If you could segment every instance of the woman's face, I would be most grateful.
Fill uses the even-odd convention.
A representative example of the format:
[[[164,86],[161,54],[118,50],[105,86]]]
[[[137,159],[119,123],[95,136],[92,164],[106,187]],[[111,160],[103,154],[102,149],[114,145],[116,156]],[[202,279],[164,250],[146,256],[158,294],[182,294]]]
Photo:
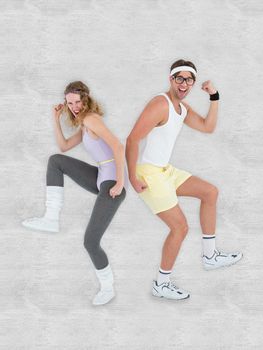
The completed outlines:
[[[81,111],[83,107],[83,103],[82,103],[80,95],[75,93],[69,93],[64,97],[66,98],[66,102],[68,107],[75,117],[77,117],[80,112]]]

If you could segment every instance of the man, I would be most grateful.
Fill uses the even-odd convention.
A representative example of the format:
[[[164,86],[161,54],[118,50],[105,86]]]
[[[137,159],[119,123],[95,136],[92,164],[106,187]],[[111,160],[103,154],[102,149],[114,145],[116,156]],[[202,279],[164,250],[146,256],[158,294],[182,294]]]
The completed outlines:
[[[210,105],[206,119],[198,114],[186,103],[182,101],[192,89],[196,80],[197,71],[195,65],[191,61],[178,60],[170,67],[170,90],[153,98],[146,106],[136,123],[127,140],[126,151],[130,182],[139,195],[149,207],[153,213],[166,223],[170,230],[162,249],[162,255],[160,267],[157,277],[153,282],[152,295],[172,299],[184,299],[190,296],[188,292],[175,286],[170,280],[170,275],[181,245],[188,231],[186,219],[178,203],[177,196],[186,196],[195,197],[201,199],[200,212],[200,221],[203,234],[203,265],[205,269],[214,269],[234,264],[242,258],[242,253],[222,253],[217,250],[215,244],[216,206],[218,192],[216,187],[201,179],[187,172],[173,167],[169,162],[175,141],[184,123],[192,128],[205,133],[213,133],[217,120],[219,95],[210,80],[202,83],[202,89],[210,95]],[[144,146],[139,151],[139,144],[143,140]]]

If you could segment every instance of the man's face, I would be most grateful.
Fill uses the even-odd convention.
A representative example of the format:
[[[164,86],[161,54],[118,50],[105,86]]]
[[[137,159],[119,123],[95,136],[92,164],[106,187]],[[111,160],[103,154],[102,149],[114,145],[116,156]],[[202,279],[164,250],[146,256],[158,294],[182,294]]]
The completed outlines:
[[[174,79],[174,77],[170,77],[170,81],[172,90],[176,97],[180,100],[184,99],[188,94],[192,88],[195,82],[190,72],[186,71],[180,71]]]

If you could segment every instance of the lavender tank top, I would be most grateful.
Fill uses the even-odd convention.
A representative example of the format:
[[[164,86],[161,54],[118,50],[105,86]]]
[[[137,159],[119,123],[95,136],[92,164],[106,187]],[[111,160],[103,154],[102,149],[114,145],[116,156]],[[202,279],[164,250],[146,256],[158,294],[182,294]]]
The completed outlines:
[[[95,139],[89,135],[89,134],[86,130],[83,134],[82,140],[86,149],[91,155],[94,160],[98,163],[98,173],[97,186],[100,191],[100,185],[103,181],[108,180],[116,180],[116,167],[115,160],[101,164],[98,162],[104,162],[102,161],[113,159],[114,157],[113,153],[111,149],[107,143],[101,138]],[[126,169],[125,167],[124,176],[124,186],[127,190],[128,178]]]

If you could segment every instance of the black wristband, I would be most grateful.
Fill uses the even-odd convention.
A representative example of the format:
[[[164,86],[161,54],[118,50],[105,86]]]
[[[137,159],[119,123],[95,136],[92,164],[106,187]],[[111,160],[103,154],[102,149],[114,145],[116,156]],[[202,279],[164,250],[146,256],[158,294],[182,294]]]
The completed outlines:
[[[219,95],[218,91],[215,93],[210,95],[210,101],[215,101],[219,100]]]

